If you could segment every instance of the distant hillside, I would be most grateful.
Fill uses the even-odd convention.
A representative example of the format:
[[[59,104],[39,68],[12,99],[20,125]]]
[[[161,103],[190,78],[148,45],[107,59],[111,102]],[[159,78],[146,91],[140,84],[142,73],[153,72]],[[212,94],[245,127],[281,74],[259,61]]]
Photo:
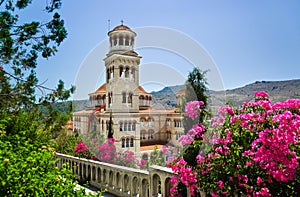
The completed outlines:
[[[52,104],[53,108],[53,109],[58,110],[65,113],[66,111],[67,113],[68,107],[69,109],[72,102],[72,105],[73,111],[78,111],[88,108],[89,104],[89,101],[87,100],[75,100],[77,101],[72,101],[60,102]]]
[[[230,101],[234,106],[239,106],[243,104],[243,102],[248,101],[253,99],[253,95],[255,91],[264,91],[268,93],[271,101],[274,102],[283,101],[287,99],[300,99],[300,79],[295,80],[281,81],[257,81],[254,83],[247,85],[243,87],[230,90],[222,91],[211,91],[211,99],[216,103],[224,103],[224,101]]]
[[[184,85],[175,85],[177,86],[172,86],[166,87],[159,91],[154,91],[150,93],[154,96],[152,96],[152,102],[154,106],[162,106],[162,108],[167,109],[171,109],[175,107],[176,107],[176,94],[180,89],[184,87]]]
[[[222,91],[210,91],[207,93],[210,97],[209,101],[211,106],[215,108],[214,110],[220,106],[224,105],[225,102],[229,102],[236,106],[242,106],[243,102],[248,101],[253,99],[253,95],[255,91],[264,91],[268,93],[271,100],[273,102],[283,101],[287,99],[300,99],[300,79],[295,80],[281,81],[258,81],[254,83],[238,88],[230,90]],[[155,103],[159,103],[164,106],[168,109],[176,106],[176,99],[175,94],[185,85],[174,86],[166,87],[160,91],[156,92],[152,92]]]
[[[243,102],[248,101],[253,99],[253,93],[256,91],[264,91],[268,93],[271,100],[273,102],[283,101],[290,98],[295,99],[300,99],[300,79],[295,80],[281,81],[258,81],[254,83],[246,85],[246,86],[230,90],[222,91],[209,91],[208,94],[210,98],[210,106],[212,106],[214,111],[220,106],[222,106],[227,101],[231,103],[235,106],[242,106]],[[178,85],[176,86],[172,86],[166,87],[159,91],[154,91],[150,93],[153,95],[153,105],[160,108],[171,109],[176,106],[176,93],[185,85]],[[78,100],[73,102],[75,106],[75,111],[79,111],[87,108],[89,104],[89,100]],[[60,104],[62,103],[57,103],[57,108],[64,111],[64,106],[69,106]]]

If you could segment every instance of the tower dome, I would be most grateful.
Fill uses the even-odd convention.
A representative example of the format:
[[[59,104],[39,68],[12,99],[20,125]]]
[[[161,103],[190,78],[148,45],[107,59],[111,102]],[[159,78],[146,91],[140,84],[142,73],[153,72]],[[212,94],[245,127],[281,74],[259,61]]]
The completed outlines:
[[[109,39],[110,45],[110,52],[123,51],[121,52],[128,51],[133,51],[134,46],[134,42],[136,35],[135,31],[134,33],[128,26],[122,24],[118,26],[117,26],[112,30],[108,32]]]
[[[115,27],[112,31],[123,30],[127,30],[132,31],[129,27],[122,24],[120,25]]]

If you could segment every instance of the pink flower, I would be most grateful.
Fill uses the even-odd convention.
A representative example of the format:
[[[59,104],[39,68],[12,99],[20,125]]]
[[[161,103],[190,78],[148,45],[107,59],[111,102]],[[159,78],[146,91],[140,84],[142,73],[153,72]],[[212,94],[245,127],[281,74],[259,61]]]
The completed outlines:
[[[205,104],[204,103],[203,101],[191,101],[187,103],[185,107],[185,111],[186,115],[187,116],[193,119],[197,117],[198,116],[200,111],[201,111],[200,107]]]
[[[258,175],[257,180],[257,185],[260,186],[260,185],[263,181]]]
[[[162,153],[166,155],[168,152],[168,150],[167,150],[166,146],[162,146]]]
[[[224,185],[222,180],[219,180],[219,181],[215,183],[222,189],[224,188]]]
[[[266,92],[262,91],[260,92],[254,92],[254,95],[255,97],[259,97],[268,98],[268,94]]]
[[[78,154],[82,153],[86,151],[87,151],[88,147],[87,149],[87,145],[86,147],[85,144],[83,142],[79,141],[75,149],[74,150],[75,153]]]
[[[234,111],[233,108],[227,105],[225,106],[223,106],[219,107],[218,112],[218,114],[222,116],[226,116],[226,114],[233,115],[234,115]]]

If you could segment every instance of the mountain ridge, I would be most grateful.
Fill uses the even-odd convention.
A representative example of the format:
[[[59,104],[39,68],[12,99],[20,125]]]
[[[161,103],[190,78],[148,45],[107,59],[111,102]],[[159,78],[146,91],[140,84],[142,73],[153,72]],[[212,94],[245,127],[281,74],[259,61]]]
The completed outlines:
[[[216,108],[223,105],[226,102],[232,103],[235,106],[242,106],[243,102],[253,100],[255,91],[263,91],[268,92],[270,100],[274,103],[274,102],[283,101],[287,99],[300,99],[300,79],[291,79],[293,80],[271,81],[257,81],[238,88],[223,90],[225,91],[218,91],[210,90],[206,93],[209,97],[209,105]],[[158,91],[152,91],[152,103],[154,107],[158,105],[166,109],[170,109],[176,107],[176,93],[186,85],[176,85],[174,86],[168,86]],[[87,100],[82,100],[78,101],[74,101],[76,112],[87,108],[89,101]]]

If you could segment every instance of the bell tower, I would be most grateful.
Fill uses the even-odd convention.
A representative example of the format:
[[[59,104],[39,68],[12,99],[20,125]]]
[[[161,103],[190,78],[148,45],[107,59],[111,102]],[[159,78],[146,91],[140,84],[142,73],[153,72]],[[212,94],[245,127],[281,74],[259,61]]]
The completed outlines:
[[[110,47],[108,53],[104,59],[106,70],[106,111],[134,113],[139,111],[139,66],[141,57],[134,51],[134,45],[136,33],[132,31],[129,27],[125,26],[122,21],[121,25],[117,26],[112,30],[108,32]]]

